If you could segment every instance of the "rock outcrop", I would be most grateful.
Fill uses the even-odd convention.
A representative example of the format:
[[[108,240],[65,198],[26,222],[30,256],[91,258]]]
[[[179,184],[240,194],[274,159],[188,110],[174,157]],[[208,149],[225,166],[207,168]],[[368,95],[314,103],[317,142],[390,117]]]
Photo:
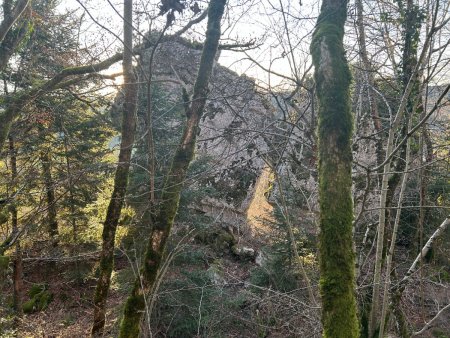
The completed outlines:
[[[204,198],[200,205],[193,206],[227,224],[238,224],[245,221],[247,209],[252,200],[257,180],[266,165],[260,155],[268,151],[268,147],[262,133],[270,124],[274,116],[275,109],[263,94],[257,92],[254,80],[245,76],[241,76],[216,63],[210,85],[210,91],[205,111],[201,123],[201,128],[197,143],[197,158],[208,157],[211,168],[201,180],[221,192],[220,196]],[[179,104],[183,86],[190,93],[195,80],[202,51],[188,47],[189,43],[185,40],[162,42],[155,51],[153,62],[153,80],[170,98],[174,105]],[[152,50],[148,49],[142,56],[142,70],[149,70],[149,61]],[[145,78],[149,74],[142,74],[140,78]]]

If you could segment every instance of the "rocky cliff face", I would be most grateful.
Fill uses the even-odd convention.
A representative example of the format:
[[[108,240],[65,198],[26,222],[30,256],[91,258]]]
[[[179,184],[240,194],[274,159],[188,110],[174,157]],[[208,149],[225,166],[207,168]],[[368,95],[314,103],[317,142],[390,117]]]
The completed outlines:
[[[216,63],[210,85],[210,91],[206,107],[201,124],[201,130],[198,136],[196,158],[207,157],[212,168],[203,175],[207,175],[201,179],[221,193],[220,198],[203,198],[202,204],[195,207],[214,216],[220,217],[224,223],[236,224],[245,219],[247,209],[253,198],[256,183],[265,166],[264,162],[260,154],[267,152],[268,146],[261,134],[270,124],[273,119],[275,109],[267,99],[256,91],[254,79],[239,75]],[[194,84],[201,55],[201,51],[186,46],[186,41],[163,42],[155,51],[153,65],[153,80],[164,92],[168,93],[168,98],[175,105],[179,104],[183,86],[190,93]],[[142,66],[141,81],[145,79],[151,53],[150,48],[142,56]],[[157,121],[153,127],[158,128]]]

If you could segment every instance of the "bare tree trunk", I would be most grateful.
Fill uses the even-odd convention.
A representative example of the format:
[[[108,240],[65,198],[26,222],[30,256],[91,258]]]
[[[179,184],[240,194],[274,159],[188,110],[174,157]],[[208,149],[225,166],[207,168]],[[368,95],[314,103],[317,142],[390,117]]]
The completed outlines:
[[[407,126],[407,120],[414,114],[419,114],[422,107],[422,101],[420,89],[420,77],[421,71],[414,73],[418,60],[418,55],[417,57],[419,37],[421,22],[420,12],[418,6],[414,4],[413,0],[406,0],[406,8],[404,14],[404,19],[402,24],[403,28],[403,38],[404,44],[402,58],[401,87],[404,93],[409,82],[413,82],[411,93],[407,99],[406,112],[405,110],[404,124],[400,131],[401,138],[405,137],[408,133]],[[405,163],[406,144],[403,144],[399,150],[399,154],[398,158],[394,163],[394,172],[391,176],[388,183],[389,188],[387,195],[386,206],[391,208],[395,193],[401,181],[401,175],[400,173],[404,171]],[[386,217],[389,223],[391,219],[391,209],[386,209]]]
[[[377,166],[384,160],[383,148],[382,129],[381,121],[379,114],[377,103],[375,99],[374,90],[375,86],[374,73],[368,55],[366,43],[366,36],[364,24],[363,9],[363,5],[362,0],[357,0],[355,4],[357,12],[357,24],[359,36],[358,35],[359,52],[363,65],[366,83],[368,87],[367,91],[369,106],[372,118],[374,128],[376,144],[376,148]]]
[[[425,163],[427,162],[423,160],[424,154],[424,135],[426,130],[426,126],[423,126],[419,138],[419,150],[418,154],[420,163],[419,176],[419,215],[417,229],[418,248],[420,249],[423,245],[423,228],[425,219],[426,211],[425,207],[426,203],[426,194],[427,184]],[[421,304],[420,308],[421,318],[424,322],[424,298],[423,278],[420,278],[420,300]],[[419,118],[423,118],[424,112],[422,112]],[[420,270],[421,274],[423,273],[423,270]]]
[[[396,147],[394,150],[394,140],[405,114],[409,114],[408,111],[411,107],[411,94],[417,87],[417,81],[419,69],[423,62],[429,46],[433,32],[430,32],[425,39],[423,48],[419,58],[416,58],[413,66],[408,70],[410,75],[407,80],[404,77],[404,90],[396,115],[391,124],[387,141],[382,180],[381,188],[380,201],[379,223],[377,229],[377,237],[376,248],[375,265],[373,281],[372,301],[369,321],[368,336],[372,338],[379,323],[377,319],[379,310],[379,304],[381,280],[381,273],[383,261],[383,253],[385,241],[385,231],[387,214],[386,208],[390,203],[393,189],[395,189],[397,179],[391,180],[391,165],[393,153],[400,148]]]
[[[32,14],[30,0],[18,0],[15,4],[14,8],[11,8],[12,4],[12,0],[5,0],[3,3],[3,9],[4,19],[0,24],[0,71],[6,67],[10,59],[18,47],[25,37],[29,29],[30,19]],[[18,30],[11,29],[16,22],[20,20],[20,26],[18,25]]]
[[[315,298],[314,294],[314,290],[312,287],[311,282],[305,269],[303,262],[303,260],[298,251],[297,244],[294,234],[293,230],[293,226],[291,222],[289,212],[287,207],[286,198],[281,182],[280,177],[275,167],[271,165],[269,161],[265,161],[274,175],[277,183],[280,194],[282,205],[282,213],[288,229],[288,233],[291,247],[295,258],[295,262],[299,267],[308,292],[309,299],[312,305],[317,306],[318,304]]]
[[[20,245],[20,241],[17,241],[16,246],[15,254],[15,258],[13,264],[13,286],[14,290],[13,295],[13,306],[16,316],[21,317],[23,312],[22,307],[22,301],[23,279],[23,268],[22,253]],[[17,224],[17,211],[15,216]],[[13,218],[14,220],[14,215]]]
[[[20,241],[18,240],[15,246],[15,256],[13,264],[13,306],[16,316],[21,317],[22,315],[22,301],[23,279],[22,281],[23,272],[22,255],[20,245]],[[15,187],[17,178],[17,162],[15,145],[13,137],[9,135],[9,144],[10,158],[11,174],[12,186]],[[17,208],[14,202],[10,205],[10,210],[12,222],[12,233],[18,233],[18,217]],[[16,192],[14,187],[12,193]]]
[[[380,132],[382,127],[377,106],[374,97],[374,91],[373,89],[375,85],[374,77],[374,73],[369,59],[366,44],[366,37],[364,24],[363,11],[363,7],[362,0],[356,0],[357,17],[357,21],[358,31],[359,35],[358,40],[360,50],[359,53],[363,64],[364,70],[364,75],[366,79],[367,84],[369,87],[367,91],[371,114],[374,126],[375,132]],[[377,134],[377,140],[381,138],[381,136]],[[378,154],[378,140],[377,142],[377,156]],[[379,150],[382,151],[382,148]]]
[[[409,164],[410,160],[410,151],[411,139],[408,139],[406,147],[405,169],[404,169],[402,181],[399,195],[396,215],[392,232],[391,241],[389,249],[387,254],[386,265],[386,271],[384,285],[384,291],[382,301],[382,310],[380,319],[379,338],[383,338],[384,334],[386,321],[388,308],[388,303],[391,279],[390,278],[392,266],[392,262],[394,254],[395,249],[398,230],[400,221],[401,209],[404,194],[408,177]],[[411,118],[408,124],[410,126],[411,122]]]
[[[72,226],[73,235],[73,239],[76,243],[77,239],[78,232],[75,213],[75,201],[73,187],[73,182],[71,164],[70,159],[68,153],[69,149],[67,139],[67,133],[65,130],[64,135],[64,148],[66,164],[66,168],[68,180],[68,187],[69,199],[70,207],[69,205],[70,213],[70,222]]]
[[[423,245],[423,230],[425,219],[427,212],[425,206],[427,202],[427,198],[426,193],[428,185],[427,172],[428,171],[426,167],[432,160],[432,152],[433,147],[427,130],[427,126],[423,124],[419,138],[419,149],[418,154],[420,163],[419,176],[419,213],[418,224],[415,238],[418,244],[418,251]],[[429,92],[428,83],[425,86],[425,97],[424,101],[420,95],[419,98],[418,111],[420,114],[420,121],[426,116],[425,107],[427,107]],[[422,321],[425,321],[424,306],[424,295],[423,278],[420,278],[421,310]],[[429,31],[429,22],[427,22],[426,31]],[[422,269],[420,273],[424,273]]]
[[[208,92],[208,86],[214,63],[220,36],[220,24],[226,2],[226,0],[211,0],[208,11],[208,22],[205,42],[193,94],[192,101],[186,111],[187,119],[185,128],[168,173],[162,194],[160,207],[154,221],[140,274],[136,280],[131,294],[127,300],[121,325],[119,337],[139,337],[140,323],[145,305],[145,297],[152,289],[156,280],[162,261],[167,241],[177,212],[181,189],[190,163],[194,155],[196,139]]]
[[[153,113],[151,105],[152,103],[151,80],[152,72],[151,66],[149,66],[150,72],[149,77],[149,81],[147,85],[147,112],[146,116],[147,134],[147,139],[146,137],[148,151],[147,168],[149,175],[149,214],[152,215],[155,202],[155,156],[154,147],[153,124]],[[150,60],[151,65],[152,60]]]
[[[346,0],[323,0],[321,9],[311,45],[311,50],[315,71],[315,79],[319,104],[319,189],[320,211],[320,264],[321,280],[323,337],[348,338],[359,336],[359,326],[355,296],[355,271],[352,232],[353,209],[351,168],[352,162],[351,141],[353,125],[353,118],[351,113],[349,92],[351,77],[343,46],[344,28],[348,4]]]
[[[357,21],[359,53],[362,62],[363,74],[366,86],[368,86],[367,93],[370,111],[373,123],[375,139],[377,165],[380,165],[384,159],[383,147],[382,128],[381,120],[379,114],[374,88],[375,88],[374,73],[368,55],[366,41],[366,34],[364,22],[364,9],[362,0],[356,0]],[[359,277],[364,249],[366,245],[369,232],[369,226],[367,226],[365,235],[360,250],[359,256],[356,256],[356,280]],[[366,322],[367,324],[368,309],[367,302],[360,302],[360,317],[362,325],[362,335],[366,334],[367,328]],[[366,191],[369,192],[370,186],[370,172],[367,176],[367,184]],[[357,222],[362,214],[361,212],[354,222],[354,226],[357,227]],[[378,184],[381,186],[382,176],[378,176]],[[364,298],[365,300],[370,292],[368,289],[364,294]],[[381,168],[377,171],[381,174]],[[364,208],[364,204],[362,204],[362,208]]]
[[[152,219],[154,216],[156,199],[155,196],[155,182],[156,168],[155,149],[153,127],[152,90],[153,62],[155,53],[165,33],[171,22],[168,18],[165,26],[154,45],[151,51],[148,67],[148,77],[146,87],[147,101],[146,99],[147,108],[144,120],[147,128],[146,136],[147,154],[147,169],[149,177],[149,192],[147,209],[144,214],[143,221],[150,227],[152,227]]]
[[[0,41],[1,43],[13,25],[19,18],[25,10],[31,0],[18,0],[13,8],[7,8],[7,5],[11,5],[9,0],[5,0],[3,5],[4,11],[4,19],[0,25]]]
[[[102,337],[105,323],[106,305],[107,297],[111,280],[111,275],[113,268],[113,259],[115,235],[128,184],[128,177],[131,157],[134,140],[136,125],[135,117],[137,104],[137,85],[132,63],[132,4],[132,0],[124,0],[124,44],[123,63],[124,83],[123,88],[125,93],[124,98],[122,121],[121,142],[119,154],[119,162],[116,169],[114,184],[114,188],[108,208],[102,236],[103,241],[100,262],[100,273],[97,284],[94,300],[94,321],[92,331],[92,337]]]
[[[56,246],[58,242],[58,229],[57,214],[54,184],[51,171],[51,156],[48,151],[41,151],[40,158],[42,166],[47,203],[47,220],[48,232],[54,246]]]

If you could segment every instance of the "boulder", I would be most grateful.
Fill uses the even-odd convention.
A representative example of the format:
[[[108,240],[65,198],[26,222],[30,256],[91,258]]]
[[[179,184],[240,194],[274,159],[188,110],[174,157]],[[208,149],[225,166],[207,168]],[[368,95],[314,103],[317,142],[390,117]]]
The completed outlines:
[[[254,260],[256,256],[256,253],[254,249],[249,247],[244,246],[241,244],[236,244],[232,246],[231,250],[235,256],[239,257],[240,259],[247,260]]]

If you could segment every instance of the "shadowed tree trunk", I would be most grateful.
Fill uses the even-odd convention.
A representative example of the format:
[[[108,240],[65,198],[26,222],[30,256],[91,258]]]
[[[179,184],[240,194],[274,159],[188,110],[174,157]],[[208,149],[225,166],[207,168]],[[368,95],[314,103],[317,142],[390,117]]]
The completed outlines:
[[[103,242],[100,260],[100,273],[97,284],[94,300],[94,321],[92,331],[92,336],[97,337],[102,336],[105,322],[106,302],[110,284],[113,265],[114,244],[116,231],[127,188],[129,169],[136,126],[135,118],[137,97],[137,86],[132,63],[132,0],[124,0],[124,44],[123,63],[124,83],[123,87],[124,93],[124,99],[122,121],[121,142],[119,156],[119,162],[116,169],[114,184],[114,188],[108,208],[102,235]]]
[[[377,105],[377,101],[375,98],[375,73],[368,56],[366,41],[366,37],[363,12],[363,4],[362,0],[357,0],[355,4],[357,12],[357,19],[359,52],[363,68],[363,74],[368,85],[367,94],[370,112],[372,117],[375,135],[377,164],[379,165],[384,160],[381,119],[380,119]],[[381,173],[381,168],[378,172]]]
[[[52,177],[51,170],[51,156],[48,151],[44,151],[40,153],[40,158],[42,166],[44,180],[44,184],[46,193],[47,207],[47,222],[48,232],[54,246],[56,246],[58,242],[57,235],[58,237],[58,229],[57,214],[54,184]]]
[[[408,179],[408,175],[411,153],[411,138],[409,138],[407,142],[406,150],[405,167],[398,199],[397,209],[389,247],[386,256],[386,269],[382,302],[382,308],[380,320],[379,333],[379,338],[383,338],[384,336],[385,328],[388,329],[387,325],[388,323],[388,301],[390,294],[391,275],[393,275],[392,267],[396,244],[402,209],[403,197],[405,192]],[[408,132],[411,125],[411,118],[408,122]]]
[[[76,218],[74,193],[73,189],[74,187],[72,174],[71,163],[68,153],[69,149],[68,145],[67,132],[65,132],[64,137],[64,154],[66,162],[66,169],[68,181],[68,189],[70,208],[69,206],[70,212],[70,220],[72,227],[73,235],[73,239],[76,243],[78,232]]]
[[[407,1],[399,1],[401,11],[403,19],[402,25],[403,29],[403,47],[400,84],[403,92],[405,92],[409,82],[413,81],[413,87],[407,101],[403,126],[400,132],[400,138],[404,138],[407,134],[407,120],[415,114],[420,115],[423,108],[422,97],[420,91],[420,76],[419,72],[413,72],[418,62],[418,50],[419,36],[423,15],[418,7],[413,0],[405,0]],[[389,180],[389,188],[386,205],[388,207],[392,206],[393,199],[401,180],[401,175],[405,166],[405,155],[406,143],[400,149],[398,158],[394,165],[394,171]],[[386,209],[387,220],[393,219],[396,213]],[[406,8],[403,8],[403,2],[406,4]]]
[[[351,167],[352,163],[351,142],[353,123],[350,107],[349,89],[351,77],[343,46],[344,27],[347,11],[347,0],[323,0],[320,13],[311,44],[311,51],[315,68],[315,78],[319,103],[319,188],[320,210],[320,270],[321,274],[320,287],[322,298],[322,312],[323,336],[333,338],[350,338],[359,336],[359,327],[355,297],[354,264],[354,256],[352,240],[352,225],[353,213]]]
[[[15,4],[13,9],[11,0],[3,0],[3,13],[4,19],[0,24],[0,70],[3,71],[7,65],[10,59],[20,44],[26,36],[30,28],[29,26],[32,14],[30,0],[18,0]],[[13,25],[18,28],[13,29]]]
[[[20,17],[25,10],[31,0],[20,0],[16,2],[14,8],[11,8],[12,4],[12,0],[5,0],[3,4],[4,18],[0,25],[0,41],[1,43],[11,28],[14,24]]]
[[[419,67],[423,60],[429,44],[431,35],[427,35],[420,57],[417,56],[420,28],[422,17],[419,8],[410,0],[406,0],[406,11],[401,5],[400,9],[404,17],[403,26],[404,30],[403,34],[404,46],[402,60],[402,74],[401,83],[403,92],[397,114],[391,124],[386,146],[386,157],[387,161],[384,166],[382,180],[380,199],[380,207],[379,222],[377,230],[377,239],[373,282],[372,301],[369,319],[368,336],[372,338],[380,326],[379,313],[380,287],[382,283],[382,269],[385,256],[388,237],[384,235],[392,217],[391,207],[396,190],[400,182],[401,174],[405,167],[406,143],[398,149],[397,161],[393,164],[394,171],[391,175],[391,161],[388,157],[391,153],[398,133],[402,140],[408,133],[407,122],[413,115],[417,107],[421,107],[421,103]],[[399,311],[393,311],[400,331],[405,331],[405,320],[400,317],[400,306],[394,297],[392,298],[393,306]],[[402,5],[403,1],[398,3]]]
[[[15,313],[17,317],[22,317],[22,299],[23,281],[22,279],[23,271],[22,254],[19,240],[16,241],[15,248],[15,256],[13,264],[13,306]],[[11,193],[14,194],[16,189],[15,188],[17,177],[17,159],[16,154],[15,143],[13,137],[9,136],[10,165],[11,167],[11,176],[12,184],[13,188]],[[10,209],[12,224],[12,233],[18,233],[18,214],[16,205],[14,202],[10,205]]]
[[[154,221],[140,274],[136,280],[132,291],[126,302],[123,319],[121,325],[119,337],[139,337],[140,323],[145,305],[145,298],[154,285],[163,257],[165,248],[178,208],[181,189],[190,163],[194,155],[196,139],[200,120],[205,106],[210,76],[212,71],[220,37],[220,24],[226,2],[226,0],[211,0],[208,11],[208,21],[206,37],[192,99],[186,110],[187,119],[183,134],[174,156],[170,170],[166,176],[166,180],[162,194],[160,207]]]
[[[419,7],[411,0],[406,0],[406,7],[403,14],[403,38],[404,44],[402,58],[401,79],[400,79],[402,91],[405,92],[408,85],[409,81],[413,81],[413,87],[407,101],[403,127],[401,128],[400,135],[401,140],[407,135],[407,120],[415,114],[420,115],[423,108],[422,97],[420,91],[420,74],[414,71],[418,61],[418,47],[420,30],[423,17]],[[405,143],[400,150],[398,159],[394,165],[394,172],[389,180],[389,188],[386,206],[391,207],[395,193],[400,183],[403,170],[405,166],[406,148]],[[388,220],[393,219],[395,215],[388,208],[386,211]]]

